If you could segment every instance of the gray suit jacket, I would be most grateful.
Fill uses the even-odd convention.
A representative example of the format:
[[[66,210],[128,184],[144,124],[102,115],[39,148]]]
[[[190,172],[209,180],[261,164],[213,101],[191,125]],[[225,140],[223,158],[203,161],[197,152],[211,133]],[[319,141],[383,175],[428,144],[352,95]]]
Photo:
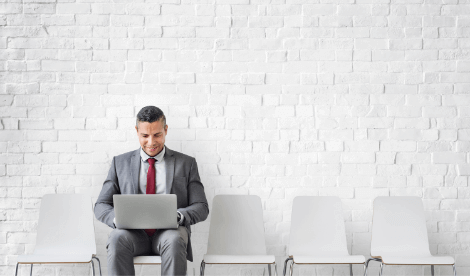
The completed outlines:
[[[203,186],[200,179],[196,162],[194,158],[166,148],[165,158],[166,172],[166,191],[177,196],[177,205],[178,211],[184,215],[184,225],[188,230],[190,239],[191,232],[190,225],[197,223],[206,219],[209,213],[208,205]],[[94,208],[94,212],[97,219],[111,227],[115,228],[113,221],[114,217],[113,194],[138,194],[139,176],[141,160],[140,149],[133,151],[114,157],[108,174]],[[189,238],[187,250],[187,260],[193,261],[191,242]]]

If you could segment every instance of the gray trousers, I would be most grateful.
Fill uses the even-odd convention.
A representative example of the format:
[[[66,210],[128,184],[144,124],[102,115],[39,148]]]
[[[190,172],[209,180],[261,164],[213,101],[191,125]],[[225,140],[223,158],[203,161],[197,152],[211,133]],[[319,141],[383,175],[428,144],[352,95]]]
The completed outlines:
[[[150,255],[160,255],[162,260],[161,268],[162,276],[186,275],[187,265],[187,254],[188,232],[185,227],[181,226],[176,229],[167,229],[157,230],[153,236],[149,237],[144,230],[136,230],[114,229],[108,237],[107,248],[108,273],[110,276],[121,275],[135,275],[133,256]]]

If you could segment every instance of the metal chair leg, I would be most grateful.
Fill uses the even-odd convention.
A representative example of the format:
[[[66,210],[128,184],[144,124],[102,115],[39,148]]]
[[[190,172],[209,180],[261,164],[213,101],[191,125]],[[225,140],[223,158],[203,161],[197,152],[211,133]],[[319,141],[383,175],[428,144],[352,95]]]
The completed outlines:
[[[383,269],[384,265],[382,262],[380,266],[380,271],[379,276],[382,276],[383,274]]]
[[[97,260],[99,266],[99,270],[100,276],[102,276],[101,267],[99,258],[95,257],[93,257],[91,258]]]
[[[431,275],[434,276],[434,265],[431,265]]]
[[[350,276],[353,276],[353,269],[352,264],[349,264],[350,268]]]
[[[374,261],[381,262],[382,264],[382,260],[379,258],[370,258],[365,262],[364,267],[364,276],[367,276],[367,271],[369,262],[373,260]]]
[[[453,266],[453,270],[454,276],[457,276],[456,271],[456,267],[454,263]]]
[[[19,263],[16,264],[15,276],[17,276]]]
[[[293,271],[294,261],[292,260],[290,267],[290,276],[292,276],[293,275]]]
[[[33,266],[33,264],[31,264],[30,269],[30,276],[32,276]]]
[[[372,260],[373,260],[373,258],[369,258],[364,264],[364,276],[367,276],[367,271],[369,262]]]
[[[205,262],[203,261],[201,261],[200,272],[200,276],[204,276],[205,264]]]
[[[95,276],[95,273],[93,261],[90,261],[90,263],[92,270],[92,276]]]
[[[287,258],[284,263],[283,274],[283,276],[286,276],[287,267],[289,260],[293,260],[293,258]]]
[[[274,275],[277,276],[277,265],[275,262],[274,267]]]
[[[271,264],[266,265],[268,266],[268,275],[271,276],[272,276],[271,269]]]

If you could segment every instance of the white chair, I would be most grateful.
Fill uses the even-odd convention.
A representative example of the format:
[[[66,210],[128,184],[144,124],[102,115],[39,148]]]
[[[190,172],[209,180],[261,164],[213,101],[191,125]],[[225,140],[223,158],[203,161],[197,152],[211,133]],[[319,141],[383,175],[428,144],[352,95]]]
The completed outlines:
[[[353,275],[352,264],[365,264],[365,257],[361,255],[349,255],[347,247],[345,228],[341,200],[337,197],[299,196],[294,199],[292,211],[290,236],[290,240],[288,253],[289,257],[285,261],[283,275],[286,276],[287,265],[290,260],[290,275],[292,275],[294,264],[350,264],[350,275]]]
[[[212,211],[209,233],[207,252],[201,263],[201,276],[204,275],[205,265],[208,264],[267,264],[269,275],[271,275],[271,265],[274,264],[274,272],[277,276],[277,271],[275,261],[275,255],[266,255],[266,246],[265,242],[263,216],[261,200],[257,195],[218,195],[214,197]]]
[[[430,252],[424,211],[422,201],[419,197],[412,197],[405,196],[401,197],[378,197],[374,200],[372,233],[371,248],[371,258],[367,260],[366,265],[365,275],[367,275],[368,262],[372,260],[381,262],[380,269],[380,274],[382,276],[384,265],[431,265],[431,272],[434,276],[434,265],[452,265],[454,274],[456,275],[455,261],[453,257],[445,256],[432,256]]]
[[[161,256],[151,255],[147,256],[138,256],[133,259],[135,265],[161,265]]]
[[[21,264],[31,264],[30,275],[32,275],[33,268],[33,264],[53,264],[76,263],[90,263],[92,270],[92,274],[95,275],[93,259],[98,260],[99,270],[101,276],[101,269],[99,260],[96,256],[95,232],[94,232],[92,202],[89,196],[81,194],[49,194],[43,196],[40,208],[36,242],[34,253],[30,255],[18,255],[15,276],[18,274],[18,266]]]
[[[138,256],[133,259],[135,265],[161,265],[161,256],[149,255],[151,256]]]

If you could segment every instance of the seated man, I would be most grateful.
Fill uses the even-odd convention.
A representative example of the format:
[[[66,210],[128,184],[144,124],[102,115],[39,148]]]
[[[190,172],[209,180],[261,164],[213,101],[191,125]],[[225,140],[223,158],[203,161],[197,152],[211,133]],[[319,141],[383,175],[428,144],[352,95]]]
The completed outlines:
[[[207,218],[209,211],[204,189],[200,179],[196,162],[194,158],[172,150],[164,146],[166,136],[168,128],[164,114],[160,109],[154,106],[148,106],[141,109],[137,115],[136,130],[142,148],[114,157],[108,174],[96,203],[94,211],[97,219],[114,229],[109,236],[107,244],[108,275],[135,275],[133,257],[141,255],[160,255],[162,260],[161,270],[163,275],[186,275],[187,265],[187,260],[192,261],[192,253],[190,239],[190,225],[203,221]],[[175,218],[180,226],[176,229],[156,229],[134,230],[117,229],[114,222],[113,194],[154,194],[177,194],[177,212]]]

